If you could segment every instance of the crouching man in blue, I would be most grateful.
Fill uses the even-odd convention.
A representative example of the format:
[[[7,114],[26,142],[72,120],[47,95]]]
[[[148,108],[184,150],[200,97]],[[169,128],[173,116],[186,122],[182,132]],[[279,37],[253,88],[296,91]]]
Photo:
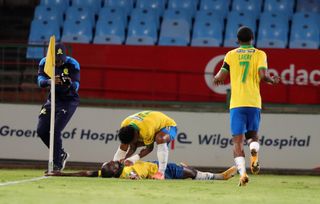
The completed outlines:
[[[79,98],[78,91],[80,83],[80,65],[75,59],[66,55],[66,50],[64,44],[56,44],[55,49],[56,66],[55,71],[55,117],[54,140],[54,157],[53,162],[54,164],[53,171],[62,171],[64,168],[69,155],[63,148],[61,134],[62,130],[64,129],[74,113],[79,103]],[[50,133],[51,95],[50,92],[48,98],[42,107],[39,116],[37,128],[37,134],[49,149]],[[51,86],[51,79],[44,71],[46,59],[45,57],[40,61],[39,66],[37,82],[39,87],[44,88]]]

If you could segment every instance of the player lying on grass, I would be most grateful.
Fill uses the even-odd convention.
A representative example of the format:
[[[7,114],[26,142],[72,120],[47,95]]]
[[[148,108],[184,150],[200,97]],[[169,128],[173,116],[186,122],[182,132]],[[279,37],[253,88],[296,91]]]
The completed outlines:
[[[147,162],[139,160],[135,164],[126,162],[126,165],[118,161],[113,161],[107,162],[102,165],[101,170],[95,171],[83,171],[70,173],[60,172],[53,172],[45,175],[50,176],[62,176],[85,177],[100,177],[108,178],[115,177],[113,178],[132,179],[152,179],[154,174],[158,173],[158,162]],[[236,174],[237,170],[235,166],[230,167],[229,169],[221,173],[202,172],[184,164],[168,163],[165,173],[165,179],[184,179],[207,180],[228,180]]]

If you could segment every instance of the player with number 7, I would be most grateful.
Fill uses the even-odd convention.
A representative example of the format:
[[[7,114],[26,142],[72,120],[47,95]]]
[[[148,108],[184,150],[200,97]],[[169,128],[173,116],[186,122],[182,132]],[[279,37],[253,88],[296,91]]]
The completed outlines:
[[[240,179],[239,186],[244,186],[248,183],[249,178],[246,172],[245,163],[245,156],[243,148],[243,142],[245,138],[249,145],[251,156],[250,166],[252,174],[258,174],[260,167],[258,159],[258,154],[260,146],[258,142],[258,132],[260,121],[261,106],[260,83],[261,80],[270,84],[275,84],[279,83],[280,79],[278,76],[269,76],[267,69],[267,57],[264,51],[258,49],[253,47],[252,44],[254,34],[250,28],[245,26],[243,26],[238,29],[237,36],[240,47],[239,47],[228,52],[224,58],[224,62],[219,72],[214,76],[213,81],[214,85],[219,85],[223,84],[225,79],[230,75],[231,92],[230,109],[230,119],[231,133],[233,137],[234,149],[233,148],[234,160],[240,175]]]

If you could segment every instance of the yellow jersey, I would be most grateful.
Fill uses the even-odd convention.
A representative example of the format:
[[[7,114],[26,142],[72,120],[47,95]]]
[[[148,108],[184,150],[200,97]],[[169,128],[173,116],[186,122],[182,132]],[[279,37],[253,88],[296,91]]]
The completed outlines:
[[[154,111],[144,111],[137,113],[127,117],[121,124],[121,128],[126,126],[131,125],[139,131],[139,136],[138,141],[142,142],[146,145],[150,145],[150,144],[154,143],[154,138],[156,133],[160,131],[163,128],[171,126],[176,126],[176,125],[175,121],[166,115],[160,112]]]
[[[137,175],[142,179],[149,179],[155,174],[158,172],[158,165],[154,163],[150,162],[146,162],[138,160],[134,165],[130,166],[125,166],[119,178],[127,179],[130,178],[130,174],[133,173]]]
[[[230,108],[243,107],[252,107],[261,108],[260,82],[259,71],[261,69],[267,69],[267,57],[264,51],[257,49],[250,45],[244,46],[239,47],[228,52],[225,57],[224,61],[229,67],[230,77],[231,91],[231,95]],[[223,67],[221,68],[224,70],[227,68]]]

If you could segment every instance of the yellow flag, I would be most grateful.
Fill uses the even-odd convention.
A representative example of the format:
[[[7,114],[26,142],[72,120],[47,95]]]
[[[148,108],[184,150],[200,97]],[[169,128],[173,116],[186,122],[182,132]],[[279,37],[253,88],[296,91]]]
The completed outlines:
[[[53,76],[53,70],[55,67],[55,37],[54,35],[50,37],[49,45],[47,50],[45,66],[44,71],[51,79]]]

